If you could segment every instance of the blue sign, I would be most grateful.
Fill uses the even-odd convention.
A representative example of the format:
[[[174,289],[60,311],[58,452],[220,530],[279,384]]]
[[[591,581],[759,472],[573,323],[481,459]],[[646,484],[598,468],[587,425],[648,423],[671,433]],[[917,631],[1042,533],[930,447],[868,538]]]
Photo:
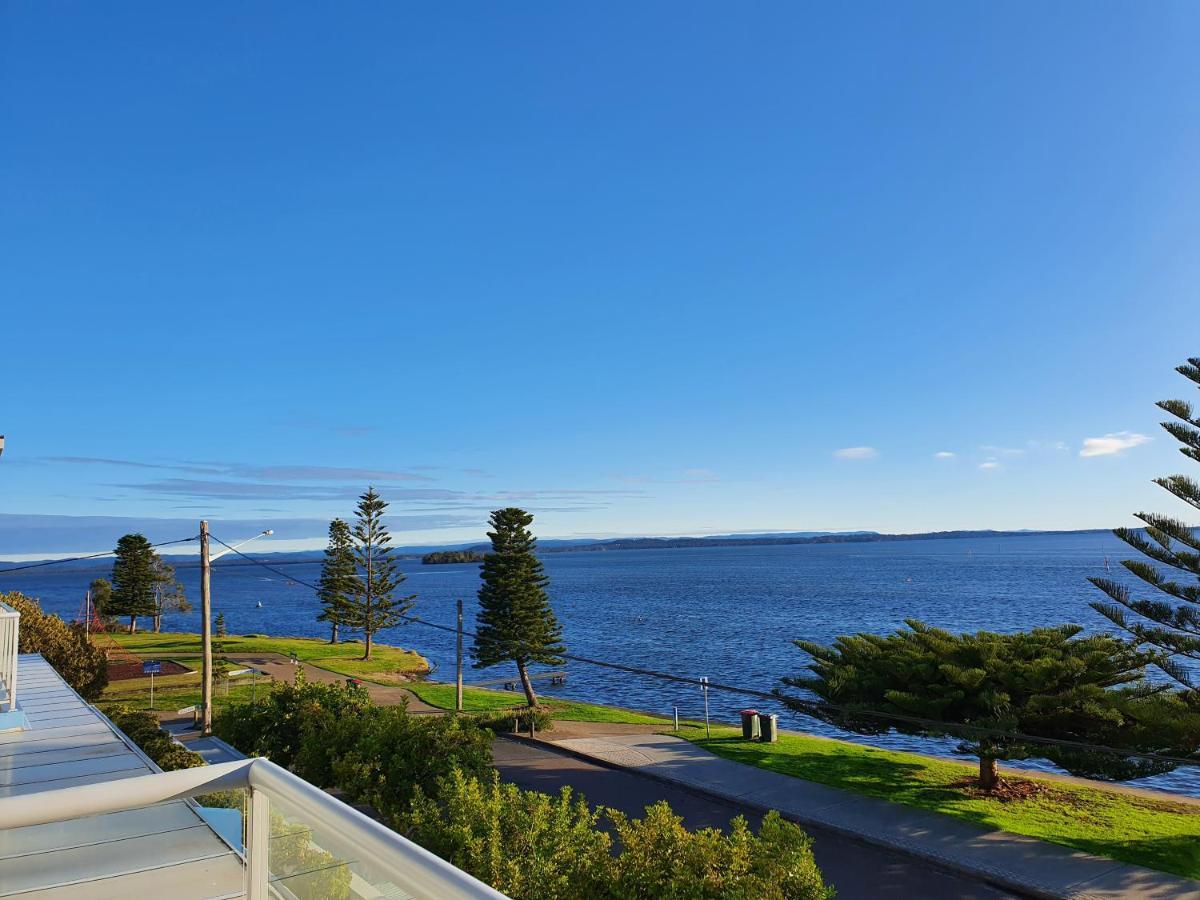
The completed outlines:
[[[144,661],[142,667],[143,675],[161,674],[161,667],[162,665],[160,661]]]

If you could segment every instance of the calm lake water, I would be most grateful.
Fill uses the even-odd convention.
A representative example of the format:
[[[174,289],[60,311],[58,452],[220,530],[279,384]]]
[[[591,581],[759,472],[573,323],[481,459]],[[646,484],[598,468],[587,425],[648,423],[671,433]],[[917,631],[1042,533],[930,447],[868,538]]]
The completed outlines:
[[[855,631],[888,632],[912,617],[949,630],[1016,630],[1071,621],[1099,631],[1107,623],[1087,605],[1102,596],[1085,579],[1104,572],[1109,559],[1113,577],[1120,577],[1119,560],[1130,555],[1126,546],[1107,533],[842,544],[558,553],[544,555],[552,597],[570,651],[583,656],[770,691],[781,677],[801,671],[805,658],[790,642],[797,637],[827,643],[838,635]],[[235,559],[216,562],[213,577],[214,610],[224,612],[230,632],[324,637],[328,631],[314,618],[320,608],[310,589]],[[546,693],[670,714],[675,705],[688,717],[703,715],[700,689],[572,663],[567,684]],[[417,560],[405,560],[406,591],[419,595],[415,613],[430,621],[453,626],[456,598],[463,598],[467,629],[473,626],[479,577],[477,565],[424,566]],[[107,574],[110,563],[72,564],[1,577],[0,590],[19,590],[42,599],[44,608],[69,618],[76,616],[91,578]],[[417,649],[435,665],[437,679],[453,679],[454,635],[413,624],[380,633],[379,640]],[[779,707],[782,727],[844,737],[879,746],[953,755],[955,742],[894,735],[867,738],[847,734]],[[1200,768],[1190,767],[1137,783],[1200,796]],[[713,718],[733,721],[746,699],[712,690],[709,701]],[[198,597],[198,571],[177,557],[180,577],[194,602]],[[199,630],[199,616],[194,613],[166,617],[165,630]],[[285,566],[298,580],[316,581],[318,563]],[[509,668],[467,672],[468,682],[510,676]],[[754,701],[759,710],[772,704]]]

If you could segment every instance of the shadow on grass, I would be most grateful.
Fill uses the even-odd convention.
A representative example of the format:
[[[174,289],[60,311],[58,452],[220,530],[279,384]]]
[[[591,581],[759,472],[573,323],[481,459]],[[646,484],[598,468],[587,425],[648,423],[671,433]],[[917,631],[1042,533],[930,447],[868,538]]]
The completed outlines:
[[[701,746],[726,759],[791,776],[880,798],[924,805],[942,804],[962,797],[961,793],[950,787],[924,784],[920,779],[924,766],[870,753],[822,753],[791,749],[780,753],[777,745],[763,746],[747,742],[739,737],[719,737],[697,741]]]

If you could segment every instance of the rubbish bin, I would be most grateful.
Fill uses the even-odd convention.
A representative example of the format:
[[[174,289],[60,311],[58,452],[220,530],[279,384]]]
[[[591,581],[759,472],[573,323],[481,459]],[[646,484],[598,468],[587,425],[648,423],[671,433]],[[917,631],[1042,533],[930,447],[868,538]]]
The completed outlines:
[[[777,742],[778,736],[778,714],[757,713],[757,722],[759,734],[759,740],[763,742],[770,743]]]
[[[753,709],[745,709],[740,712],[742,728],[743,739],[748,740],[753,740],[758,739],[760,734],[759,713]]]

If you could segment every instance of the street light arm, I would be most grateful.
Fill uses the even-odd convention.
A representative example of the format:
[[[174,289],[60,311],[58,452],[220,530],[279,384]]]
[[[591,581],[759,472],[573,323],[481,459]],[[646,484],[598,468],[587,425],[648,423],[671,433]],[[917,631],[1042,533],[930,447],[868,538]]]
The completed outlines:
[[[210,557],[210,562],[214,561],[261,537],[273,535],[273,529],[268,529],[237,544],[231,546],[215,554]]]

